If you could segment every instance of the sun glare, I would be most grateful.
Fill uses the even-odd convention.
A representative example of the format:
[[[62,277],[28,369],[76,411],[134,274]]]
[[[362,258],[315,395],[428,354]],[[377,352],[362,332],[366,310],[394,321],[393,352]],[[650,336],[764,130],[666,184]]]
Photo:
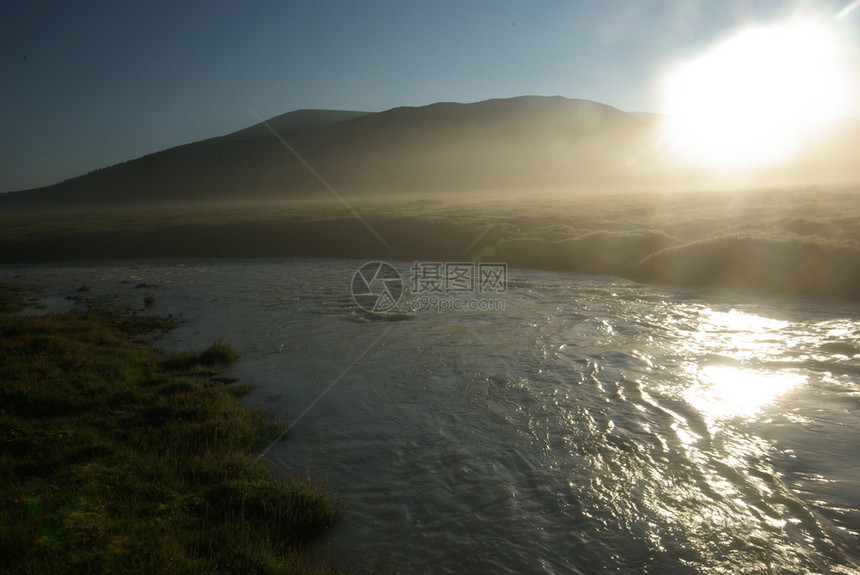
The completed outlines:
[[[763,373],[725,366],[706,366],[699,371],[697,384],[688,389],[685,395],[689,402],[709,419],[723,419],[735,417],[751,418],[766,405],[774,401],[788,391],[806,383],[806,378],[796,373],[767,372]]]
[[[747,29],[717,45],[705,53],[677,67],[666,76],[663,85],[666,142],[679,158],[701,165],[722,170],[734,170],[777,164],[791,157],[812,134],[826,126],[828,121],[844,112],[847,98],[837,41],[825,25],[807,22],[785,24]]]

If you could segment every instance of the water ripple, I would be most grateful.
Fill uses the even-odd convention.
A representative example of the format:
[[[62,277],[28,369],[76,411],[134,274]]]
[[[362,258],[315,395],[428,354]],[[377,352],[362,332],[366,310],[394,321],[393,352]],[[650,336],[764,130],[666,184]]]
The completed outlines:
[[[860,315],[852,305],[796,300],[753,300],[744,296],[640,285],[611,278],[511,270],[504,311],[477,313],[417,312],[379,319],[356,311],[347,292],[350,275],[362,262],[322,260],[265,260],[21,267],[0,272],[53,285],[46,297],[58,297],[84,283],[131,304],[141,295],[120,281],[157,283],[158,313],[181,313],[189,321],[164,343],[183,348],[207,345],[214,334],[237,344],[244,357],[230,374],[258,385],[247,401],[273,410],[289,423],[360,353],[367,353],[295,428],[292,438],[270,451],[270,463],[283,474],[305,474],[308,469],[342,499],[346,513],[314,551],[349,565],[394,568],[400,572],[589,573],[612,571],[627,573],[854,573],[860,560],[860,487],[857,446],[860,428]],[[388,329],[376,348],[366,347]]]

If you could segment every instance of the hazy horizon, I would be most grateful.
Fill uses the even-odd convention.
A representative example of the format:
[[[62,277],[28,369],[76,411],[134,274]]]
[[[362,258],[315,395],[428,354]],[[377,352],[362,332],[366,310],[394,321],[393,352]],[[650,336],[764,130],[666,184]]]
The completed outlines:
[[[0,190],[0,195],[13,192],[24,191],[49,186],[99,170],[139,159],[146,156],[169,150],[176,147],[199,143],[205,140],[227,136],[262,125],[259,121],[231,131],[217,134],[198,140],[183,142],[164,148],[147,150],[138,156],[122,158],[114,163],[99,165],[84,172],[73,173],[59,180],[47,182],[27,188]],[[304,108],[287,111],[268,118],[264,118],[264,122],[269,122],[277,118],[300,112],[311,111],[336,112],[351,112],[367,114],[372,114],[404,108],[424,107],[403,105],[376,112],[361,110],[337,110],[321,108]],[[663,113],[643,110],[618,110],[647,122],[659,122],[668,119],[671,115]],[[846,116],[839,118],[835,118],[834,125],[837,129],[847,128],[852,129],[860,129],[860,117]],[[472,102],[435,102],[427,105],[440,104],[475,104],[493,100],[501,100],[505,98],[490,98],[490,99]],[[545,98],[560,97],[556,95],[522,94],[517,96],[513,96],[509,99],[532,97]],[[610,104],[579,98],[564,98],[574,100],[584,100],[615,108]],[[716,187],[721,187],[721,183],[717,182]],[[444,190],[439,193],[450,192]]]
[[[661,81],[674,68],[746,28],[809,18],[826,23],[840,43],[848,93],[857,93],[860,58],[855,39],[860,36],[860,14],[855,3],[818,1],[794,8],[778,2],[710,4],[688,3],[598,5],[584,2],[542,4],[539,9],[510,2],[481,5],[404,6],[384,1],[360,8],[344,2],[233,8],[159,3],[85,8],[21,5],[11,9],[0,26],[6,49],[0,58],[8,86],[0,96],[3,135],[0,144],[0,192],[39,187],[171,147],[226,134],[292,110],[315,109],[382,111],[401,106],[420,106],[438,102],[471,102],[533,94],[593,100],[629,112],[662,113]],[[837,115],[860,118],[860,99],[852,98]]]
[[[300,110],[283,114],[230,133],[164,150],[87,172],[47,187],[1,197],[5,209],[92,208],[273,201],[333,197],[328,186],[349,199],[378,195],[441,197],[445,193],[502,197],[512,192],[533,194],[554,189],[563,195],[594,191],[689,191],[857,184],[860,175],[849,152],[860,143],[860,121],[848,119],[823,128],[783,156],[747,154],[741,157],[752,162],[737,169],[723,169],[724,150],[741,149],[754,134],[728,133],[728,139],[714,141],[700,162],[680,155],[697,143],[666,139],[671,117],[628,113],[596,101],[558,97],[527,96],[470,103],[438,103],[421,107],[398,107],[379,113],[321,110]],[[730,123],[735,115],[727,115],[723,122]]]

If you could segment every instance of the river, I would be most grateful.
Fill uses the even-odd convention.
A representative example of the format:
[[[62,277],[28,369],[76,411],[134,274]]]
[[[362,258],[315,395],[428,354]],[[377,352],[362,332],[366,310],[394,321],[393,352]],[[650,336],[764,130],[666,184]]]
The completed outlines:
[[[1,268],[0,280],[44,283],[46,311],[63,309],[97,297],[142,308],[144,293],[156,297],[151,312],[183,318],[184,323],[161,343],[171,349],[201,348],[221,337],[242,352],[242,359],[223,374],[256,384],[246,403],[274,411],[292,429],[289,439],[264,448],[263,458],[281,475],[309,475],[343,503],[344,515],[312,548],[315,556],[356,568],[376,567],[404,573],[855,573],[860,560],[860,309],[848,302],[792,299],[639,284],[619,278],[507,269],[503,289],[445,295],[433,309],[405,286],[397,314],[373,314],[360,310],[349,293],[361,261],[273,259],[62,263]],[[392,262],[404,279],[412,272],[409,262]]]

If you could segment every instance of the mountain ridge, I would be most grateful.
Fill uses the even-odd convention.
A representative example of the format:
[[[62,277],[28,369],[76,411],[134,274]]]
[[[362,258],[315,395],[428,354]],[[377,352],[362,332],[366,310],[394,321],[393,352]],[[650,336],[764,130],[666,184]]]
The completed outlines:
[[[645,117],[590,100],[531,95],[467,103],[439,102],[424,106],[402,106],[379,112],[309,109],[291,111],[230,133],[162,150],[40,188],[0,194],[0,207],[7,209],[122,207],[214,202],[240,202],[308,198],[328,193],[318,176],[345,196],[431,194],[445,192],[520,191],[538,182],[547,189],[661,187],[669,185],[701,185],[709,175],[706,170],[680,167],[659,144],[657,116]],[[852,142],[860,140],[860,134],[848,123],[835,140],[838,144],[835,155],[827,145],[819,145],[796,163],[805,170],[850,171]]]

